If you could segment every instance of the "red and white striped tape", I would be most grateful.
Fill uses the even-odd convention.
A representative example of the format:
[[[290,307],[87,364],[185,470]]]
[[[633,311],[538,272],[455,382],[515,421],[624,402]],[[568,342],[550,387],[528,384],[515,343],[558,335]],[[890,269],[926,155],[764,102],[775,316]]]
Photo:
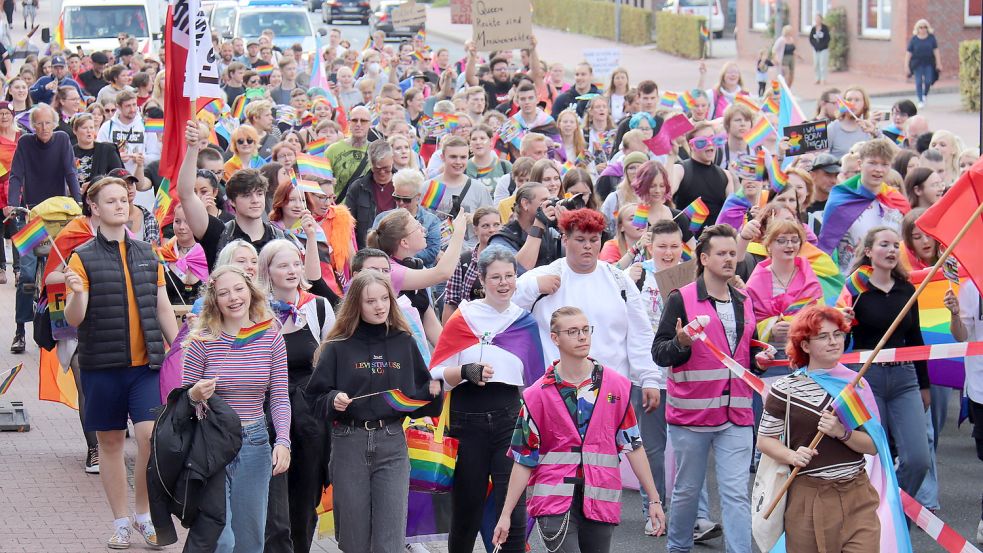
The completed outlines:
[[[921,361],[956,358],[961,357],[983,355],[983,342],[970,342],[966,343],[954,343],[886,349],[881,350],[875,358],[874,362],[902,362]],[[870,351],[846,353],[841,359],[841,363],[864,363],[870,356]],[[785,359],[765,363],[766,366],[787,366],[789,361]]]
[[[900,494],[905,513],[914,523],[931,537],[944,549],[950,553],[981,553],[978,549],[935,515],[902,490]]]

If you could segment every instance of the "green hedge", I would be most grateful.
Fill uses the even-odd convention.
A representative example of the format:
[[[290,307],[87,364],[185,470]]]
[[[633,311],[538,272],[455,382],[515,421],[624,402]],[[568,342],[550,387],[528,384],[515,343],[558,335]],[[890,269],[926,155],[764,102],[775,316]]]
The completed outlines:
[[[824,21],[830,29],[829,64],[828,68],[832,71],[847,71],[847,67],[849,50],[849,44],[847,28],[847,14],[845,8],[840,7],[830,9],[824,18]]]
[[[567,32],[615,40],[615,3],[603,0],[532,0],[534,24],[546,27],[563,30]],[[637,45],[650,43],[652,30],[652,13],[650,10],[621,5],[621,42]]]
[[[959,48],[960,66],[959,78],[960,82],[960,93],[964,108],[970,111],[978,111],[982,108],[980,103],[981,81],[980,61],[981,57],[981,40],[962,41]]]
[[[693,59],[702,58],[705,44],[701,36],[700,28],[706,23],[706,17],[660,11],[655,14],[656,25],[657,49],[667,53]]]

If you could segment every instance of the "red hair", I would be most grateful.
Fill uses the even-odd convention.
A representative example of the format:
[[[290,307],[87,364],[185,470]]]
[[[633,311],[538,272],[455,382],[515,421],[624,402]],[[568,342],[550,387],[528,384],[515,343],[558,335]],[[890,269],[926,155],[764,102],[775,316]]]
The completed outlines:
[[[573,232],[578,230],[584,233],[593,234],[600,234],[606,229],[606,222],[604,216],[600,213],[594,210],[586,208],[576,209],[578,210],[567,211],[560,215],[559,220],[559,226],[562,232],[569,235]]]
[[[289,203],[291,194],[294,187],[291,182],[287,182],[278,186],[275,190],[269,215],[269,221],[280,221],[283,217],[283,208]],[[309,200],[306,193],[304,195],[305,203],[310,210]]]
[[[850,326],[841,312],[835,308],[822,305],[818,305],[805,308],[795,316],[791,324],[786,351],[792,367],[806,367],[810,359],[809,354],[802,350],[801,343],[819,334],[822,324],[827,321],[832,322],[843,332],[849,332]]]

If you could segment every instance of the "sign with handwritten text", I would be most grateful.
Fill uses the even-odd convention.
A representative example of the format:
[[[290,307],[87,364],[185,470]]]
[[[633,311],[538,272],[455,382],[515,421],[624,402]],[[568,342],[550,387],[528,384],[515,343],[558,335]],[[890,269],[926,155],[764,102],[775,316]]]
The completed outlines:
[[[472,0],[472,20],[473,42],[478,51],[492,51],[525,48],[530,46],[532,35],[532,16],[530,0]]]

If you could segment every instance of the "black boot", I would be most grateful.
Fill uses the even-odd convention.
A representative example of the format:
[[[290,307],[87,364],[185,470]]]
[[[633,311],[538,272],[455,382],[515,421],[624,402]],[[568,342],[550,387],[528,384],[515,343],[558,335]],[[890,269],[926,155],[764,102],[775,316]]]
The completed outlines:
[[[18,354],[25,352],[26,346],[25,334],[23,330],[16,332],[10,349],[11,353]]]

